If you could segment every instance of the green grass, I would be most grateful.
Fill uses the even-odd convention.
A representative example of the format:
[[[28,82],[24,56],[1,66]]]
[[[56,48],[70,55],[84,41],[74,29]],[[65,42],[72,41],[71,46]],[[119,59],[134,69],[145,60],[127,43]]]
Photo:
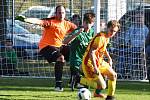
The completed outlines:
[[[62,92],[57,92],[53,91],[54,81],[53,79],[41,79],[31,78],[33,79],[27,78],[0,78],[0,100],[77,100],[77,88],[74,92],[70,91],[70,88],[65,87],[64,90],[66,91]],[[117,100],[150,100],[150,84],[145,82],[117,82],[116,96]],[[102,100],[104,99],[94,98],[92,96],[92,100]],[[67,80],[64,80],[64,86],[66,82],[67,84]],[[90,89],[92,93],[93,93],[93,89]],[[106,93],[107,89],[103,92]]]

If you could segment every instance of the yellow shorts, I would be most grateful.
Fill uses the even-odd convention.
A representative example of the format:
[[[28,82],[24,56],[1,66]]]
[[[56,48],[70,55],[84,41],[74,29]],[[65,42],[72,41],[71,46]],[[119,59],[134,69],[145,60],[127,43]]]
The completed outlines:
[[[99,76],[94,73],[94,67],[90,64],[88,63],[86,66],[83,62],[82,65],[82,69],[85,76],[87,78],[90,80],[97,80],[98,77]],[[110,67],[109,63],[108,63],[103,60],[99,67],[99,69],[102,75],[105,75],[110,72],[108,70]]]

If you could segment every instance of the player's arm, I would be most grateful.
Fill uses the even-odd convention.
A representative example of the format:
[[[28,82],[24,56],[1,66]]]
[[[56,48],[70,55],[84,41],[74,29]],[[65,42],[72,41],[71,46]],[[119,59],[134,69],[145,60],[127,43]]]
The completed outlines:
[[[94,47],[90,48],[89,55],[90,59],[91,57],[92,65],[93,65],[95,74],[99,75],[100,74],[100,70],[99,72],[98,67],[96,63],[96,59],[97,59],[95,54],[96,50],[96,48],[92,48]]]
[[[15,20],[20,20],[20,21],[32,24],[39,25],[45,27],[45,26],[49,26],[49,23],[40,19],[36,18],[27,18],[24,16],[17,16],[16,15]]]
[[[25,18],[24,21],[28,23],[40,25],[44,24],[43,23],[43,21],[37,18]]]
[[[105,53],[105,55],[108,59],[108,61],[111,67],[112,67],[112,58],[111,58],[109,53],[106,48]]]
[[[65,41],[64,39],[63,44],[67,45],[68,44],[72,41],[82,32],[83,32],[84,28],[80,28],[79,31],[74,34],[68,35],[66,39],[65,37]]]
[[[90,58],[91,56],[92,63],[94,67],[95,74],[99,75],[98,76],[98,83],[99,81],[98,85],[99,83],[104,90],[106,88],[106,84],[104,79],[96,63],[96,59],[97,59],[95,54],[96,50],[96,48],[91,48],[90,53]]]

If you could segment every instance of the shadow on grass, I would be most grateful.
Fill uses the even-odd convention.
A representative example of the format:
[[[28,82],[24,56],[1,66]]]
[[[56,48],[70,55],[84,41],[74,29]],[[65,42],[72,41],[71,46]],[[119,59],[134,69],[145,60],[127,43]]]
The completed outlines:
[[[33,95],[0,95],[0,97],[7,97],[8,98],[18,97],[19,98],[19,97],[22,98],[22,97],[28,97],[28,98],[38,98],[38,100],[40,99],[41,100],[42,99],[43,100],[44,99],[44,100],[46,99],[46,100],[48,99],[49,100],[49,99],[54,99],[54,98],[69,98],[69,97],[72,97],[72,95],[60,95],[60,96],[59,95],[47,95],[46,97],[45,95],[34,95],[34,96]],[[0,98],[0,100],[10,100],[10,99]],[[17,99],[17,100],[22,100],[22,99]],[[33,99],[30,99],[30,100],[33,100]],[[46,98],[47,98],[47,99]],[[14,99],[13,99],[14,100]],[[15,100],[16,100],[16,99]],[[35,99],[34,100],[35,100]]]
[[[53,91],[55,84],[55,82],[53,78],[0,78],[0,84],[1,90],[15,90],[20,91],[18,90],[27,91]],[[129,91],[129,90],[133,92],[136,91],[138,94],[138,91],[142,92],[140,91],[149,92],[150,94],[150,84],[147,82],[136,82],[124,81],[122,82],[117,82],[117,90],[121,91],[119,90]],[[67,88],[69,87],[67,86],[68,80],[63,80],[63,85],[66,89]],[[67,89],[67,91],[70,91],[70,89]]]
[[[42,78],[44,79],[40,78],[0,78],[0,90],[4,90],[11,91],[13,90],[18,91],[54,91],[55,82],[53,78]],[[63,86],[66,88],[68,88],[67,84],[68,82],[68,80],[63,80]],[[70,89],[67,89],[67,91],[70,91]]]
[[[0,98],[0,100],[9,100],[11,99]]]
[[[35,87],[54,87],[55,83],[55,80],[52,78],[13,78],[15,77],[9,78],[2,78],[1,76],[0,81],[0,86],[22,86],[26,87],[30,86]],[[64,79],[63,81],[63,85],[66,86],[66,82],[67,84],[68,82],[69,81]]]
[[[150,95],[150,84],[147,82],[133,82],[127,81],[129,82],[118,82],[117,87],[118,90],[131,91],[133,94],[134,90],[137,94],[139,90],[139,92],[140,92],[144,91],[142,92],[148,92]]]
[[[7,90],[8,92],[11,91],[44,91],[42,92],[47,91],[51,91],[55,90],[49,87],[44,88],[38,87],[20,87],[8,86],[10,87],[6,86],[8,87],[3,87],[2,89],[2,86],[0,90],[3,91]]]

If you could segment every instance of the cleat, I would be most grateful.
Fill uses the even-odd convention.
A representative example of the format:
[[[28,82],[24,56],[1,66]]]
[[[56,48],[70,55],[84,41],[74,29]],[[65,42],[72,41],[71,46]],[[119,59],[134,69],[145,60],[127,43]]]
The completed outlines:
[[[98,97],[106,99],[104,98],[108,97],[106,95],[101,93],[99,94],[94,93],[94,97]]]
[[[79,89],[84,87],[84,85],[82,85],[79,83],[77,83],[76,88]]]
[[[106,100],[116,100],[114,96],[107,96]]]
[[[58,92],[63,92],[63,88],[59,87],[55,87],[55,89],[54,90]]]

